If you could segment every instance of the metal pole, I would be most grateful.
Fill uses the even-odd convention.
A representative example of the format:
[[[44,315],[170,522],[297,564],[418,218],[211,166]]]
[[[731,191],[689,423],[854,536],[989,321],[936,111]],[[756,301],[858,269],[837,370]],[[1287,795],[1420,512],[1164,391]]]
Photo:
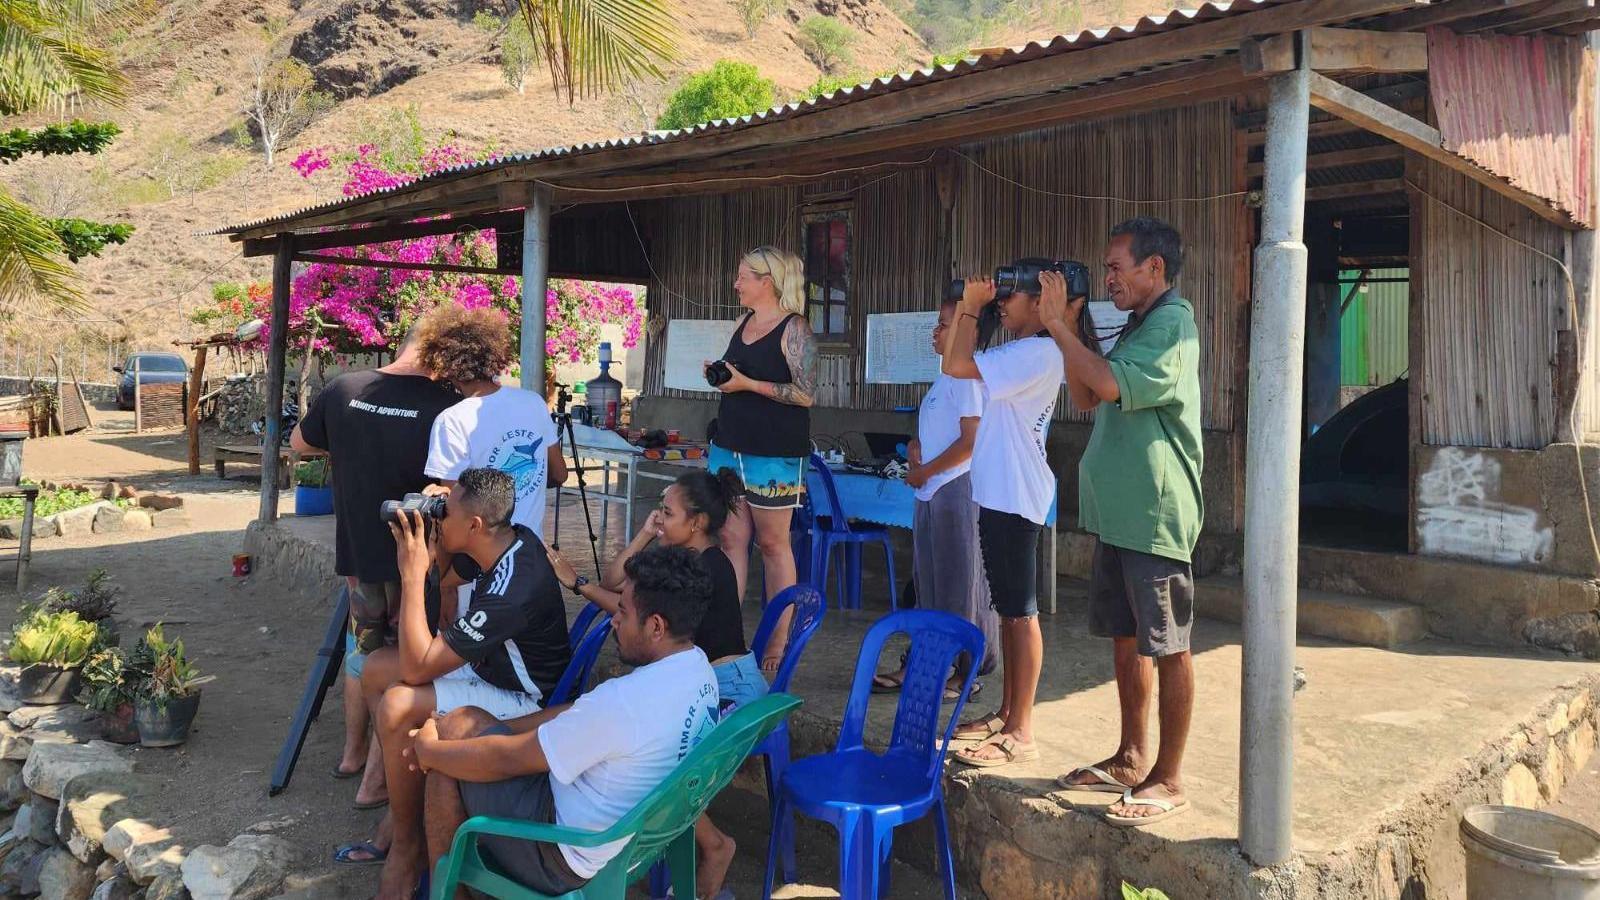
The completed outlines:
[[[282,409],[284,385],[294,235],[290,233],[279,235],[273,270],[272,295],[272,324],[269,340],[267,376],[261,467],[259,522],[272,522],[277,518],[279,485]]]
[[[1288,860],[1292,848],[1293,666],[1296,633],[1298,505],[1308,254],[1303,238],[1310,72],[1303,67],[1270,80],[1261,236],[1255,259],[1249,366],[1245,511],[1240,838],[1243,853],[1259,865],[1273,865]]]
[[[546,298],[548,279],[549,228],[551,201],[551,192],[547,186],[535,184],[531,192],[529,205],[524,209],[522,247],[522,313],[520,359],[522,388],[544,395],[545,391]]]

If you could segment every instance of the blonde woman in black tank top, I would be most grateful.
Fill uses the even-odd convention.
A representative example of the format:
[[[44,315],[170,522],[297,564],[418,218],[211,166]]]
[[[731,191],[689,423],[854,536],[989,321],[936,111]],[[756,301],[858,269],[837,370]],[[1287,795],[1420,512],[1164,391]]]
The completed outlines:
[[[730,467],[746,485],[744,500],[722,531],[722,547],[734,567],[741,595],[747,580],[749,546],[753,538],[762,555],[768,599],[797,582],[796,566],[790,542],[790,522],[804,487],[806,462],[811,450],[809,408],[813,405],[817,380],[817,346],[805,312],[803,264],[796,255],[771,247],[759,247],[742,258],[733,286],[741,306],[748,310],[723,355],[732,377],[722,385],[716,435],[708,457],[708,468],[714,473]],[[764,672],[775,673],[785,647],[789,614],[786,610],[760,663]]]

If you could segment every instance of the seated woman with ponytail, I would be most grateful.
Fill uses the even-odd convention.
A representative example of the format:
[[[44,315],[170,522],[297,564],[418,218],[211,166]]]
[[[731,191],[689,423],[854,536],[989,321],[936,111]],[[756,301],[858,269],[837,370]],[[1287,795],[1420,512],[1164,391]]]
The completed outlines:
[[[745,640],[739,588],[732,564],[719,545],[719,534],[746,490],[737,473],[725,467],[715,474],[699,470],[685,473],[663,491],[661,504],[622,553],[610,562],[599,583],[590,583],[554,550],[547,550],[559,581],[570,590],[613,614],[617,612],[626,561],[658,539],[664,544],[694,549],[712,583],[711,601],[693,639],[713,665],[723,714],[768,694],[769,686]],[[697,897],[718,896],[737,847],[733,839],[716,827],[706,815],[696,822],[696,842],[702,858],[697,869]]]

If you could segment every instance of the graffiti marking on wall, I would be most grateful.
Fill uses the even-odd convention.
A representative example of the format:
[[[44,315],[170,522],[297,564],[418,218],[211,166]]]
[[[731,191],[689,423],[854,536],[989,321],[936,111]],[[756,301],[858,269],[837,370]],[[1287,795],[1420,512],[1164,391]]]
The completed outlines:
[[[1429,470],[1421,476],[1418,486],[1418,537],[1421,551],[1427,554],[1464,557],[1502,564],[1540,563],[1549,558],[1553,548],[1553,530],[1539,525],[1539,516],[1535,510],[1498,501],[1501,464],[1483,454],[1462,448],[1450,447],[1439,450]]]

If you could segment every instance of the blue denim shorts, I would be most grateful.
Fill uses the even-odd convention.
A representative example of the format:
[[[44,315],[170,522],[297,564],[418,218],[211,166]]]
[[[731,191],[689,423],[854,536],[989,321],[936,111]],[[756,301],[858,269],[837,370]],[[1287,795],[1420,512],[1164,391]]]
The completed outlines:
[[[720,712],[725,713],[765,696],[770,690],[768,683],[753,653],[748,653],[736,659],[716,665],[713,670],[718,682]]]

